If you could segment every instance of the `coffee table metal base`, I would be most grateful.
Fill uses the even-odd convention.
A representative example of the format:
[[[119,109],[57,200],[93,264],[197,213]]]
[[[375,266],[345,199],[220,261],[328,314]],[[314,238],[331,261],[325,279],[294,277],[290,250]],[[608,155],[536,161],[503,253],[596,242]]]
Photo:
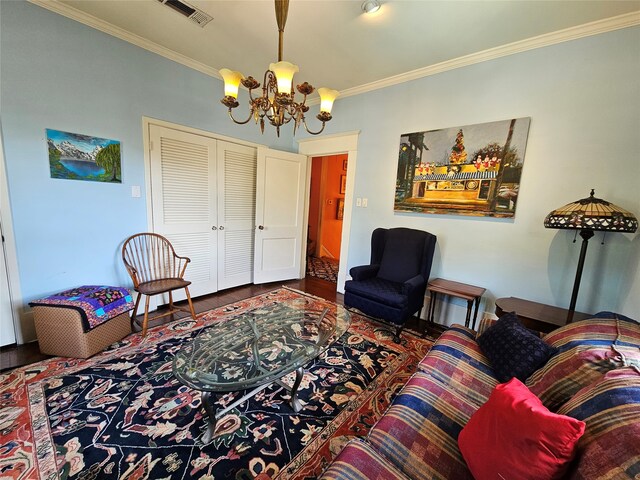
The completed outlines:
[[[258,393],[275,383],[289,392],[291,397],[289,403],[294,412],[298,413],[302,410],[303,406],[297,395],[298,390],[304,374],[304,367],[299,367],[296,371],[296,376],[293,385],[290,387],[279,379],[264,384],[257,387],[231,404],[224,408],[219,410],[211,400],[211,392],[206,391],[201,394],[202,400],[202,404],[207,414],[207,429],[202,436],[202,442],[206,444],[210,443],[214,437],[218,419],[237,406],[256,395]]]

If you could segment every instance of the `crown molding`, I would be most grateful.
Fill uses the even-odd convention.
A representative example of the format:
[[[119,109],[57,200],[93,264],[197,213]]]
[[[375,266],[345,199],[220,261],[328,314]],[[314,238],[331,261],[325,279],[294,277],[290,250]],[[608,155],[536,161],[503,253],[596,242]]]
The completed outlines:
[[[352,88],[347,89],[340,92],[340,97],[346,97],[356,95],[407,82],[424,77],[429,76],[491,60],[535,49],[549,46],[589,36],[595,35],[629,27],[640,25],[640,11],[636,11],[625,14],[600,20],[515,42],[425,67]]]
[[[88,14],[68,5],[62,3],[56,0],[29,0],[29,2],[76,21],[120,39],[139,47],[159,55],[207,75],[220,79],[222,78],[217,69],[192,59],[184,55],[134,34],[94,16]]]
[[[379,80],[341,91],[339,97],[353,96],[471,65],[531,50],[629,27],[640,25],[640,10],[629,13],[557,31],[460,57]],[[136,35],[98,18],[55,0],[28,0],[32,3],[125,41],[210,76],[220,79],[222,78],[218,70],[158,44]],[[307,105],[320,104],[318,97],[308,100]]]

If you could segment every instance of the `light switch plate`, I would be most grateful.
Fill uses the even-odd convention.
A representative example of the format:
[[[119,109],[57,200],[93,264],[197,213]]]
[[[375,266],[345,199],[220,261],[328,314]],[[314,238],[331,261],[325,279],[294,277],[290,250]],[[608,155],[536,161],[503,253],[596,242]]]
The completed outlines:
[[[133,185],[131,188],[131,197],[136,198],[142,197],[141,196],[141,187],[138,185]]]

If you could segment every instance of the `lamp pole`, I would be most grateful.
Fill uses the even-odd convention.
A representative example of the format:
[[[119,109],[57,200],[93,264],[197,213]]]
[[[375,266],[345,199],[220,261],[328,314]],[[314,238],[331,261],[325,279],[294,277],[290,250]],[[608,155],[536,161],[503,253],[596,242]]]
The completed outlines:
[[[581,280],[589,239],[594,236],[594,231],[590,229],[581,229],[580,234],[583,240],[579,257],[577,270],[572,294],[569,309],[567,320],[567,324],[571,322],[574,315],[578,292]]]

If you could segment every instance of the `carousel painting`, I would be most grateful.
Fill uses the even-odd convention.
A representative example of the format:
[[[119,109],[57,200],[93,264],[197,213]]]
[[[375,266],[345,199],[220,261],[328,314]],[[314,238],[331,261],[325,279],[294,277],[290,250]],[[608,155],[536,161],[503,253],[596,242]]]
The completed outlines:
[[[498,217],[514,217],[516,208],[530,121],[529,117],[451,128],[403,134],[400,139],[394,211],[432,214],[453,214]]]

